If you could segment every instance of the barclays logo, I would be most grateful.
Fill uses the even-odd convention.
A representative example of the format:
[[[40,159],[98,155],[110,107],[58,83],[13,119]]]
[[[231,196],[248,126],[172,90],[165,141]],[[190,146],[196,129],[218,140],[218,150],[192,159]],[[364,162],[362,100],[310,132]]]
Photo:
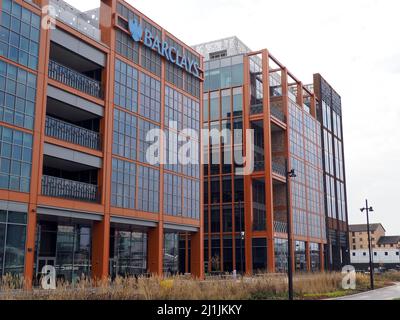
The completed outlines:
[[[200,79],[200,67],[197,61],[190,58],[182,54],[179,50],[174,47],[169,45],[166,41],[161,42],[157,35],[153,36],[152,32],[146,28],[144,30],[137,20],[133,19],[129,21],[129,29],[132,38],[135,42],[139,42],[143,40],[143,44],[147,47],[155,51],[156,51],[170,62],[185,70],[187,72]]]
[[[143,29],[137,21],[138,20],[130,20],[129,23],[129,29],[132,37],[134,41],[138,42],[142,40],[143,30]]]

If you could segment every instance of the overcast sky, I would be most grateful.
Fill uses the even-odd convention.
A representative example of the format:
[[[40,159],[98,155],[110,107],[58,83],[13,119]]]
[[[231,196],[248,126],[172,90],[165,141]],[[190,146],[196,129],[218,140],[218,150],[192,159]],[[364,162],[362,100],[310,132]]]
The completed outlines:
[[[365,217],[359,211],[367,197],[375,210],[370,219],[374,222],[382,222],[388,234],[400,234],[400,134],[398,128],[400,117],[400,71],[400,0],[281,0],[277,1],[261,0],[128,0],[133,6],[186,43],[191,45],[236,35],[253,50],[267,48],[298,78],[305,83],[311,83],[313,73],[321,73],[342,97],[349,215],[350,223],[365,223]],[[99,0],[67,0],[82,11],[98,6]]]

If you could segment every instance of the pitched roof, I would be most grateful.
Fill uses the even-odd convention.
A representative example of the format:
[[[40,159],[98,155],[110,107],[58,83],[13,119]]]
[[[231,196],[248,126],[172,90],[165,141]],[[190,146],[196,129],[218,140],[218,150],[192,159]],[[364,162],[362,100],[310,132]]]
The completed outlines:
[[[400,243],[400,236],[382,236],[384,237],[380,237],[380,239],[378,241],[378,245],[392,244],[396,244]]]
[[[355,224],[353,225],[349,225],[349,231],[352,232],[366,232],[367,230],[367,224]],[[370,230],[372,231],[376,231],[379,227],[380,226],[382,227],[384,231],[386,231],[382,225],[381,223],[376,223],[374,224],[370,224]]]

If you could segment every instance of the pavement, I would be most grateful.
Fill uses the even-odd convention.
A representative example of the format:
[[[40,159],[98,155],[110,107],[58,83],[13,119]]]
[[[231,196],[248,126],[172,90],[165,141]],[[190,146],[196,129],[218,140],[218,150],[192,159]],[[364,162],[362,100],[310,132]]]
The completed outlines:
[[[334,299],[332,300],[389,300],[400,299],[400,283],[397,283],[396,285],[379,289],[365,292],[353,295],[343,297]]]

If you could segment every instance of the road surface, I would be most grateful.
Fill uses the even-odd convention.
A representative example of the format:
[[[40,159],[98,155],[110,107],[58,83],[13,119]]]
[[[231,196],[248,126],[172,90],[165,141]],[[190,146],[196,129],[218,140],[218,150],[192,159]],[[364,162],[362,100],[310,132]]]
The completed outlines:
[[[333,300],[389,300],[400,299],[400,282],[396,285],[392,286],[375,290],[362,293],[348,296],[335,299]]]

